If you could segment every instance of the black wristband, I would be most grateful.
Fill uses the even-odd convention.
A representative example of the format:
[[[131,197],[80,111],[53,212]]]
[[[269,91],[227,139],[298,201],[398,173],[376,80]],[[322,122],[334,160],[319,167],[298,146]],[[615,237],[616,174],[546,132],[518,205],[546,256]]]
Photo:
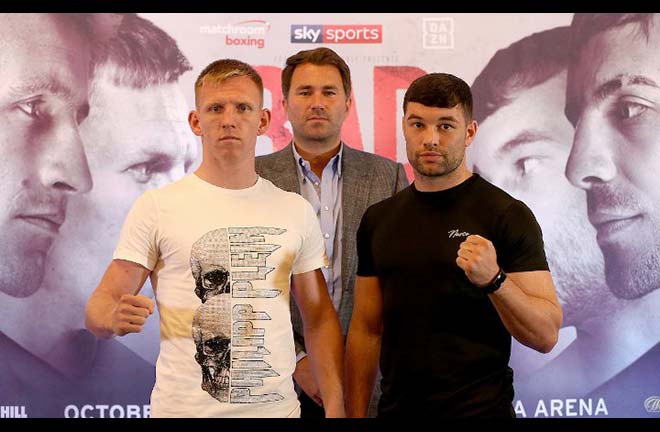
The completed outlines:
[[[484,292],[487,294],[491,294],[498,290],[506,279],[507,277],[506,273],[505,273],[500,269],[496,276],[493,279],[490,283],[490,284],[484,287]]]

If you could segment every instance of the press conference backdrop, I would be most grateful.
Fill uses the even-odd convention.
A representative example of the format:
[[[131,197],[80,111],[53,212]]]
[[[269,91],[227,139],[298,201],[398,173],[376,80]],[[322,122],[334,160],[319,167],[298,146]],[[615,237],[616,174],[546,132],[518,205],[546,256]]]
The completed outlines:
[[[111,259],[121,224],[134,199],[145,189],[172,182],[198,166],[201,146],[186,126],[187,111],[194,106],[193,83],[203,67],[217,58],[237,58],[255,66],[264,79],[266,104],[273,112],[270,130],[257,142],[257,154],[266,154],[285,147],[293,137],[283,109],[280,75],[286,58],[300,50],[326,46],[336,50],[351,67],[354,104],[342,132],[347,145],[403,162],[412,181],[401,128],[402,100],[409,83],[426,72],[449,72],[473,84],[479,75],[482,83],[474,86],[475,115],[481,126],[468,153],[468,164],[475,171],[531,206],[543,230],[546,250],[565,316],[558,345],[545,356],[513,342],[511,364],[515,374],[515,411],[519,417],[660,417],[660,320],[660,295],[650,276],[639,281],[639,292],[615,275],[625,272],[625,239],[615,245],[615,228],[627,236],[640,236],[639,230],[617,227],[597,231],[589,221],[601,197],[586,193],[579,162],[601,146],[611,149],[616,141],[619,155],[631,152],[641,165],[656,158],[657,147],[634,148],[634,137],[660,127],[658,88],[647,83],[660,81],[660,69],[644,64],[660,65],[657,50],[635,51],[634,61],[629,60],[630,47],[648,43],[635,31],[609,32],[591,51],[589,65],[603,65],[603,72],[566,74],[567,65],[584,72],[579,55],[571,55],[569,42],[536,42],[485,68],[495,53],[531,35],[571,24],[574,14],[164,14],[138,14],[171,36],[192,67],[175,82],[160,89],[116,87],[102,76],[93,76],[90,91],[90,115],[79,124],[92,180],[89,191],[69,197],[65,218],[45,259],[43,281],[28,296],[0,292],[1,325],[0,330],[0,417],[147,417],[159,342],[158,314],[150,317],[142,333],[100,342],[84,330],[84,306]],[[565,95],[567,79],[575,100],[587,101],[598,97],[596,112],[606,110],[603,122],[621,122],[616,128],[585,126],[581,133],[582,150],[569,160],[574,125],[567,120]],[[618,212],[629,207],[651,222],[659,219],[652,193],[630,187],[627,194],[611,192],[606,196]],[[650,76],[590,93],[583,90],[604,77],[612,63],[624,67],[615,76]],[[658,272],[657,259],[644,262],[652,272]],[[12,250],[0,249],[6,262],[14,259]],[[117,26],[121,15],[101,21]],[[17,151],[3,140],[3,153]],[[547,67],[535,55],[556,62]],[[609,55],[613,58],[599,63],[596,55]],[[606,109],[603,101],[615,97],[616,102]],[[606,236],[613,241],[597,243],[597,236]],[[148,283],[142,293],[154,295]],[[12,122],[4,122],[0,128],[12,128]]]

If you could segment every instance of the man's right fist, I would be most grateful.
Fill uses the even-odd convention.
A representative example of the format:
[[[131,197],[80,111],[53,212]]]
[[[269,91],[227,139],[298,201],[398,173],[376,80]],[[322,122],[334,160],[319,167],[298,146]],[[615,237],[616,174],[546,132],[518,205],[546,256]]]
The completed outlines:
[[[114,311],[113,316],[112,330],[116,335],[121,336],[130,333],[139,333],[149,315],[153,313],[155,306],[155,302],[151,299],[143,295],[138,295],[124,294],[121,297]]]

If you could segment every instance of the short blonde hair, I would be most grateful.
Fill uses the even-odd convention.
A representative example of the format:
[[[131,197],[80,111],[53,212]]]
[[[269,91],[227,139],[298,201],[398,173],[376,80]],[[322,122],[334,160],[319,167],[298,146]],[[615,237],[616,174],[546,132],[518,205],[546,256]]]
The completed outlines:
[[[261,77],[257,71],[251,66],[241,61],[233,59],[221,59],[213,62],[204,68],[198,77],[195,83],[195,101],[197,105],[198,89],[204,86],[204,84],[210,80],[214,83],[219,83],[236,76],[246,76],[252,80],[256,85],[263,99],[263,82]]]

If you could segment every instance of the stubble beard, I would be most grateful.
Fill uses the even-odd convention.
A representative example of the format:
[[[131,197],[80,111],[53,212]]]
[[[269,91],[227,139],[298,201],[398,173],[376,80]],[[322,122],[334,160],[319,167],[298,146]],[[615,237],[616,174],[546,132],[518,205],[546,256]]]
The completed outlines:
[[[606,279],[611,290],[617,297],[627,299],[634,299],[642,297],[660,287],[660,275],[657,270],[660,266],[660,243],[658,238],[652,238],[647,250],[632,251],[613,245],[601,247],[605,258]]]
[[[442,160],[437,164],[429,165],[425,165],[419,161],[419,157],[416,153],[414,160],[410,163],[416,171],[424,177],[432,177],[430,178],[447,176],[456,170],[462,163],[464,156],[462,156],[451,158],[447,152],[440,152],[442,155]]]

